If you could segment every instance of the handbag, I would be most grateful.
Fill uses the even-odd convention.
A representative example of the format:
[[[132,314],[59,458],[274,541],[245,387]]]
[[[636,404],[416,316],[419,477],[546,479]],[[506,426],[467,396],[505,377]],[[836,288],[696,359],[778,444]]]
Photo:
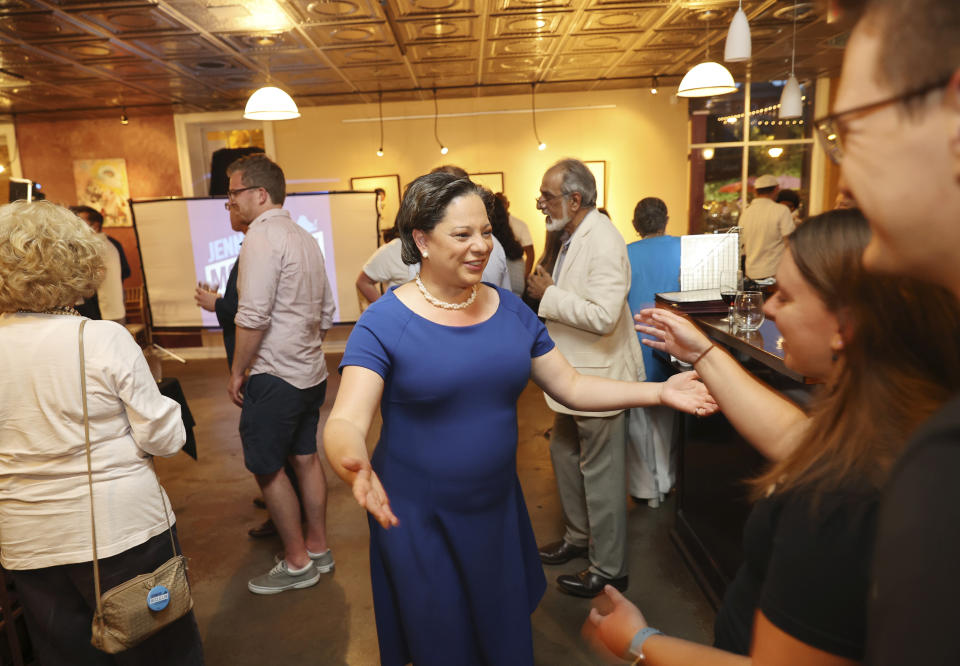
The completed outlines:
[[[90,493],[94,583],[96,600],[96,609],[92,623],[91,645],[106,653],[115,654],[133,647],[185,615],[193,608],[187,573],[186,558],[177,553],[166,503],[154,468],[154,473],[170,537],[173,557],[152,572],[140,575],[112,588],[101,595],[94,512],[91,453],[84,356],[83,331],[87,320],[83,319],[79,329],[79,352],[85,441]]]

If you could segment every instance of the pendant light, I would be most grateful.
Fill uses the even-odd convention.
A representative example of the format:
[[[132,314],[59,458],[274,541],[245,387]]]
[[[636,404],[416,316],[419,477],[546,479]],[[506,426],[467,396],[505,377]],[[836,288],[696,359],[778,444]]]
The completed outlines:
[[[542,142],[539,136],[536,123],[535,89],[536,85],[536,81],[531,84],[531,109],[533,130],[538,146],[538,150],[542,151],[546,149],[546,144]]]
[[[681,81],[677,93],[677,97],[705,97],[732,93],[737,91],[732,75],[723,65],[710,61],[709,26],[709,20],[707,26],[707,32],[706,61],[698,64],[688,71]]]
[[[434,132],[436,141],[440,149],[441,155],[445,155],[448,153],[448,149],[440,140],[438,134],[438,111],[437,92],[434,86],[433,91],[434,105],[435,109],[434,120]]]
[[[256,120],[284,120],[297,118],[301,116],[296,104],[289,94],[274,86],[265,86],[254,92],[247,101],[244,113],[244,118]]]
[[[794,0],[793,17],[793,37],[791,63],[791,72],[782,92],[780,100],[779,118],[783,119],[794,118],[798,118],[803,116],[803,104],[801,88],[795,74],[796,29],[797,17],[797,5],[796,0]]]
[[[378,112],[379,120],[380,140],[378,149],[376,153],[377,157],[382,157],[384,155],[383,146],[383,125],[382,102],[382,91],[378,91]]]
[[[752,53],[751,34],[747,17],[742,8],[742,0],[733,18],[729,27],[725,44],[724,61],[729,62],[740,62],[750,60]]]

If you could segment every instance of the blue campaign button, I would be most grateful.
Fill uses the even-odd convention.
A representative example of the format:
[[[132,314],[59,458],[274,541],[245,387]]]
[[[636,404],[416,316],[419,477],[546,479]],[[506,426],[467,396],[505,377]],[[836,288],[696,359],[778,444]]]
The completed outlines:
[[[147,604],[149,609],[153,611],[160,611],[168,606],[170,599],[170,594],[167,588],[162,585],[157,585],[150,590],[147,596]]]

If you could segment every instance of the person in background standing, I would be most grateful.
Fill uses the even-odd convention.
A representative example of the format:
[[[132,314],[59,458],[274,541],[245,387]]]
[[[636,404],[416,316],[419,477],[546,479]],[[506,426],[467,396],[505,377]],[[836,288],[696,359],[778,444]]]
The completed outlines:
[[[681,239],[676,236],[664,235],[669,217],[666,204],[660,198],[648,197],[638,202],[634,211],[632,224],[642,239],[626,245],[631,271],[631,284],[627,298],[632,314],[654,305],[655,293],[680,291]],[[628,431],[627,464],[628,492],[637,501],[643,501],[655,509],[674,485],[676,472],[672,438],[675,412],[654,406],[646,408],[635,408],[628,411],[627,425]],[[642,346],[642,353],[647,381],[664,381],[671,373],[666,362],[656,357],[651,347]]]
[[[103,244],[104,261],[106,270],[103,281],[97,290],[97,305],[102,319],[114,321],[121,324],[125,323],[126,317],[123,286],[122,282],[131,272],[120,244],[102,231],[103,217],[101,213],[88,206],[76,206],[69,209],[89,225]]]

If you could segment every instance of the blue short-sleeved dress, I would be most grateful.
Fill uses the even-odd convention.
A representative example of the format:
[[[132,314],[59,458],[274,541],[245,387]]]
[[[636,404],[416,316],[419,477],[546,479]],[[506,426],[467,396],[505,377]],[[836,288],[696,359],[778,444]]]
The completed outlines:
[[[517,426],[516,403],[530,376],[531,359],[547,353],[555,346],[537,316],[512,293],[496,287],[500,302],[494,315],[482,323],[458,328],[436,324],[412,312],[390,291],[364,311],[348,341],[341,366],[362,366],[382,375],[385,385],[381,403],[382,431],[372,461],[401,525],[386,531],[370,518],[370,560],[376,619],[382,664],[392,666],[412,662],[416,665],[533,664],[530,616],[544,593],[546,583],[516,470]]]

